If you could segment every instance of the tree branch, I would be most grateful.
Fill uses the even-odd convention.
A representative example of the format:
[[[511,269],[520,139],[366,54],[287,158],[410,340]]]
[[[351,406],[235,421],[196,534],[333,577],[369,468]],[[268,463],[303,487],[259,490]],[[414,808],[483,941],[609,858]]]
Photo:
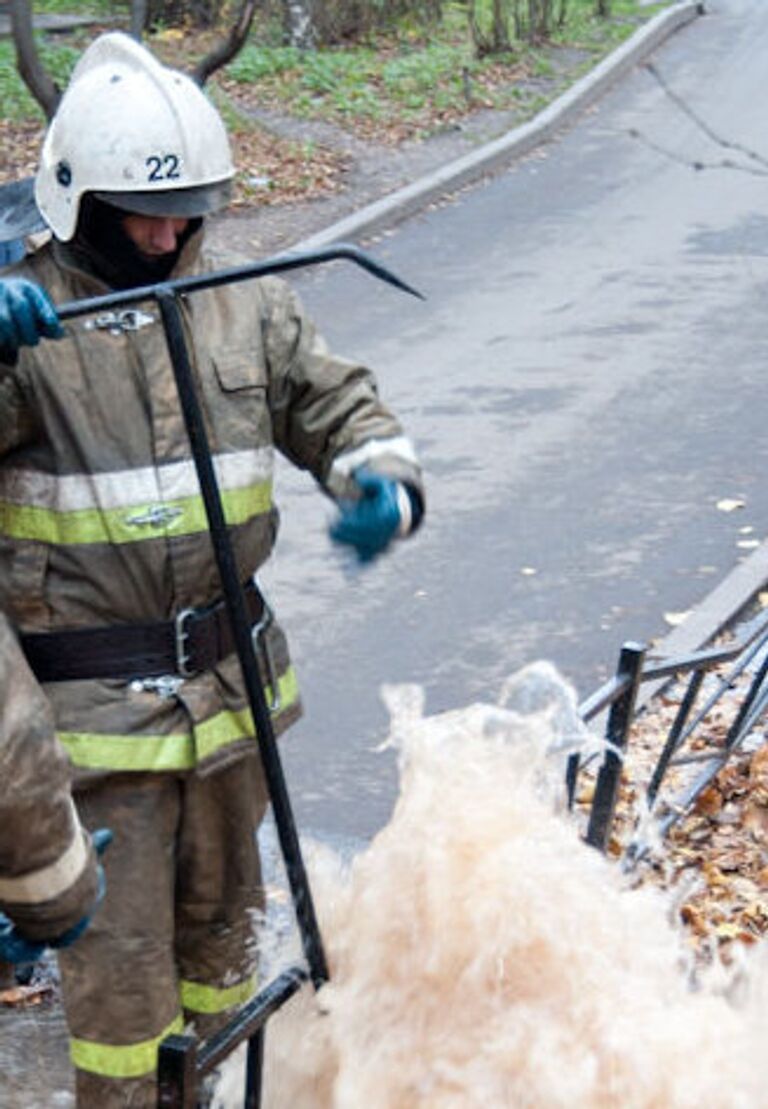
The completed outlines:
[[[48,122],[53,118],[61,96],[61,90],[45,69],[40,59],[34,38],[31,4],[26,0],[10,0],[10,18],[18,71],[33,96],[44,112]]]
[[[141,42],[146,24],[148,5],[148,0],[131,0],[130,10],[131,14],[130,27],[130,33],[137,41]]]
[[[227,64],[237,54],[244,44],[249,32],[259,0],[243,0],[239,13],[227,37],[198,63],[193,72],[192,76],[200,86],[204,85],[213,72]]]

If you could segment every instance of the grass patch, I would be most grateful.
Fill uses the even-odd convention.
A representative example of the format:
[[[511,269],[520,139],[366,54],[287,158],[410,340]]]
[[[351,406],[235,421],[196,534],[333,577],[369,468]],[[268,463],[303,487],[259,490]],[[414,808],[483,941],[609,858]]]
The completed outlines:
[[[119,3],[109,2],[109,0],[34,0],[33,10],[35,15],[45,14],[68,15],[110,17],[117,13],[128,17],[130,10],[130,6],[128,2]]]
[[[9,39],[0,39],[0,117],[12,121],[21,121],[44,120],[44,114],[17,73],[14,47]],[[73,68],[82,51],[67,43],[51,42],[38,37],[38,47],[42,61],[50,75],[63,89],[66,85]]]
[[[522,102],[534,106],[563,88],[557,54],[564,46],[584,51],[586,64],[610,51],[665,4],[641,8],[636,0],[614,0],[612,19],[603,22],[594,16],[594,0],[570,0],[567,23],[547,45],[515,42],[507,52],[478,58],[472,45],[465,12],[456,5],[447,4],[442,24],[428,29],[412,23],[402,23],[396,34],[379,36],[372,42],[305,52],[251,41],[221,76],[230,93],[247,104],[368,129],[375,126],[396,128],[397,137],[423,135],[476,108],[508,108]]]
[[[556,33],[550,46],[516,43],[504,54],[476,58],[463,8],[448,2],[441,25],[427,28],[417,22],[403,20],[394,34],[380,36],[370,43],[303,52],[289,47],[263,45],[263,29],[255,28],[249,43],[218,78],[228,91],[265,106],[311,118],[323,118],[344,123],[403,123],[409,132],[428,132],[432,123],[439,127],[447,116],[459,116],[478,107],[504,108],[542,93],[542,83],[557,84],[556,49],[566,46],[582,49],[593,59],[613,48],[664,4],[641,8],[636,0],[613,0],[612,19],[603,22],[594,16],[594,0],[569,0],[567,25]],[[0,41],[0,118],[17,121],[43,118],[16,71],[14,51],[9,39]],[[86,34],[39,38],[43,61],[63,87],[82,46],[93,36]],[[116,14],[129,12],[127,3],[111,4],[104,0],[36,0],[35,13]],[[169,63],[184,67],[201,53],[200,43],[174,30],[165,44],[162,33],[151,38],[149,45],[163,56],[172,47]],[[517,89],[528,82],[539,87]]]

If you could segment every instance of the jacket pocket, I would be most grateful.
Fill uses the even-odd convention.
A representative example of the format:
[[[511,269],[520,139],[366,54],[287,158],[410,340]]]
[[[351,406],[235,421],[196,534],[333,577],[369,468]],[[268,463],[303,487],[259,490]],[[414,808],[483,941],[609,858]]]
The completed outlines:
[[[267,385],[266,371],[254,356],[253,351],[239,350],[223,350],[211,355],[217,380],[222,390],[228,393],[265,390]]]
[[[50,621],[50,611],[45,598],[45,584],[50,552],[48,545],[37,541],[14,541],[4,537],[0,541],[0,568],[3,572],[3,587],[0,591],[0,604],[9,614],[13,622],[27,630],[46,628]]]

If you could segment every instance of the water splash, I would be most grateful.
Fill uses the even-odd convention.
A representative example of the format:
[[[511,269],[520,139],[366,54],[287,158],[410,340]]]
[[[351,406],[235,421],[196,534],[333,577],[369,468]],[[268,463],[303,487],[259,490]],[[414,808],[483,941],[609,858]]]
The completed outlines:
[[[466,1109],[470,1107],[563,1107],[669,1109],[706,1106],[728,1109],[768,1104],[760,1014],[767,1000],[765,959],[755,960],[746,997],[737,1008],[720,992],[690,987],[689,960],[659,892],[625,888],[619,869],[582,844],[573,825],[552,804],[561,791],[562,760],[580,726],[575,722],[573,693],[544,663],[523,670],[507,690],[506,707],[480,705],[434,717],[424,717],[422,692],[414,687],[384,690],[393,719],[389,742],[399,751],[401,788],[390,823],[351,864],[319,845],[308,850],[307,859],[332,977],[318,994],[306,989],[269,1022],[264,1105],[274,1109]]]

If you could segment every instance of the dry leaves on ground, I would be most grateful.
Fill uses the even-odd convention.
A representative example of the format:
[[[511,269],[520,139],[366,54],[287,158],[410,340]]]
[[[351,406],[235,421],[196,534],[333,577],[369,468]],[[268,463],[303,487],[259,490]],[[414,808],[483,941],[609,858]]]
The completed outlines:
[[[689,812],[671,828],[661,851],[653,852],[650,863],[640,863],[636,873],[639,884],[651,883],[674,894],[679,903],[680,918],[692,946],[702,958],[710,956],[714,947],[727,959],[731,943],[752,944],[768,933],[768,748],[761,730],[752,732],[741,751],[734,754],[702,792]],[[657,697],[632,727],[619,793],[616,814],[608,850],[615,858],[623,855],[647,815],[646,790],[680,703],[681,692],[671,692]],[[686,756],[705,758],[722,750],[730,727],[741,706],[755,671],[749,669],[729,686],[684,747]],[[671,768],[664,779],[658,801],[672,802],[701,770],[702,761]],[[576,800],[583,812],[588,810],[593,789],[589,776],[580,785]],[[709,680],[711,689],[718,680],[717,672]]]
[[[322,146],[309,146],[279,139],[265,131],[254,127],[230,132],[234,161],[238,169],[235,185],[234,206],[242,206],[257,200],[260,204],[291,203],[301,200],[309,200],[336,192],[341,188],[345,161],[342,156]],[[0,183],[21,179],[35,173],[44,134],[44,127],[41,123],[4,121],[2,125],[2,145],[0,149]]]
[[[36,170],[44,132],[44,124],[32,121],[11,122],[2,121],[2,142],[0,142],[0,183],[18,180],[32,175]]]

